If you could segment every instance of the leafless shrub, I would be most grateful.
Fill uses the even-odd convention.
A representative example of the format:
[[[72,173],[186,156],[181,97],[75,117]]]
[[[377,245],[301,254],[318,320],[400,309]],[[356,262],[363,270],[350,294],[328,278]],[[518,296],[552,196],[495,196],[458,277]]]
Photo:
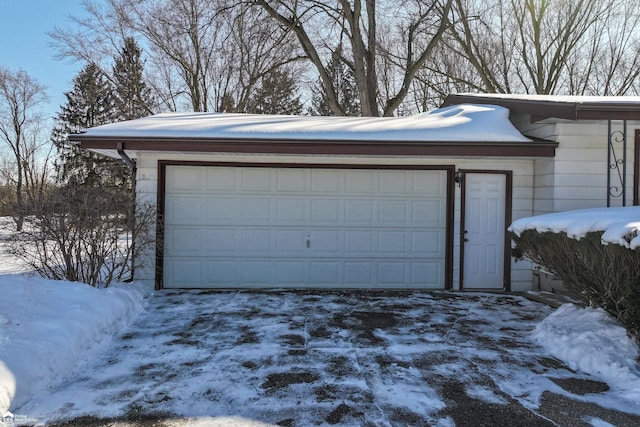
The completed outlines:
[[[591,306],[603,308],[619,319],[631,334],[638,337],[640,332],[640,252],[616,244],[602,245],[601,240],[602,232],[591,232],[579,240],[568,237],[566,233],[538,232],[534,230],[525,230],[520,237],[512,233],[511,236],[516,245],[513,253],[519,258],[526,258],[540,265],[561,278],[568,289],[575,291],[578,296]]]
[[[140,255],[154,242],[155,208],[147,205],[137,207],[133,215],[131,195],[124,191],[106,191],[102,188],[58,188],[44,196],[34,215],[27,218],[28,223],[22,232],[15,234],[10,247],[11,253],[22,259],[39,274],[47,278],[82,282],[95,286],[107,286],[113,281],[122,281],[130,278],[135,268],[140,268],[139,261],[146,259]]]

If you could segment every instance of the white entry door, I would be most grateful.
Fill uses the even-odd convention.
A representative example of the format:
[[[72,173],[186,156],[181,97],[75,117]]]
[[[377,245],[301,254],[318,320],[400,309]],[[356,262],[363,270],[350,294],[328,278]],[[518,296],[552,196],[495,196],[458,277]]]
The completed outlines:
[[[447,201],[447,170],[394,170],[170,165],[166,169],[163,288],[282,287],[411,288],[445,288]]]
[[[507,174],[478,173],[465,173],[465,199],[463,241],[463,256],[462,287],[466,289],[505,289],[504,278],[504,246],[506,229],[505,220],[506,187]]]

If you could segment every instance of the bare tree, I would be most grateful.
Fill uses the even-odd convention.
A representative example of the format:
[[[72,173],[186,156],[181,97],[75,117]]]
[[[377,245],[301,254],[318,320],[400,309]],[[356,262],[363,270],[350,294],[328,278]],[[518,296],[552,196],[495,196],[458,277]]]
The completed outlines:
[[[0,139],[11,154],[12,162],[11,161],[12,170],[6,177],[13,185],[15,189],[15,207],[14,218],[18,232],[22,229],[27,209],[27,201],[25,190],[36,178],[39,174],[36,170],[37,155],[42,145],[39,138],[40,125],[42,118],[38,111],[39,106],[46,100],[46,88],[24,71],[20,70],[14,71],[4,68],[0,68]]]
[[[107,75],[111,71],[110,62],[128,37],[134,37],[145,48],[147,80],[155,98],[170,110],[185,108],[195,111],[207,111],[219,108],[223,98],[232,97],[233,108],[241,111],[255,85],[272,71],[297,59],[291,37],[281,28],[272,26],[261,10],[230,0],[106,0],[99,5],[89,0],[83,0],[87,18],[72,18],[73,29],[57,28],[50,34],[60,57],[98,63]]]
[[[16,233],[10,241],[9,253],[21,259],[43,277],[58,280],[78,281],[94,286],[107,286],[113,281],[129,280],[135,268],[144,267],[145,256],[155,243],[155,224],[156,206],[142,203],[134,212],[129,212],[133,195],[102,188],[75,186],[53,188],[40,201],[29,218],[30,226],[20,233]]]
[[[637,10],[640,6],[638,0],[617,1],[613,0],[562,0],[558,1],[538,0],[495,0],[491,1],[455,0],[449,30],[444,38],[442,60],[431,67],[428,74],[447,75],[453,84],[461,84],[473,90],[508,93],[519,92],[543,94],[613,94],[622,95],[631,90],[638,77],[640,35],[638,28]],[[476,73],[469,73],[469,64]]]
[[[448,14],[453,0],[406,0],[399,2],[388,2],[372,0],[338,0],[331,2],[312,0],[302,0],[294,2],[282,0],[254,0],[255,4],[268,12],[270,16],[296,36],[300,47],[318,73],[323,84],[327,103],[336,115],[344,115],[345,111],[340,102],[327,66],[333,52],[343,47],[342,40],[348,40],[348,49],[344,49],[344,61],[353,71],[357,86],[361,112],[363,116],[393,115],[405,99],[417,74],[432,53],[448,26],[448,20],[442,18]],[[382,30],[379,22],[380,14],[385,16]],[[380,72],[385,76],[381,81]]]

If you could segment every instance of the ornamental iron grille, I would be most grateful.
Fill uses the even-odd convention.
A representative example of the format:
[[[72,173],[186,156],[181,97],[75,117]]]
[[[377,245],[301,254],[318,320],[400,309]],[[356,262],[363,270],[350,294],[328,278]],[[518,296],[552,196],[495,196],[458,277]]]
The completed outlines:
[[[608,127],[607,184],[607,207],[616,206],[626,206],[626,185],[627,145],[627,120],[618,121],[614,124],[612,120],[608,120]]]

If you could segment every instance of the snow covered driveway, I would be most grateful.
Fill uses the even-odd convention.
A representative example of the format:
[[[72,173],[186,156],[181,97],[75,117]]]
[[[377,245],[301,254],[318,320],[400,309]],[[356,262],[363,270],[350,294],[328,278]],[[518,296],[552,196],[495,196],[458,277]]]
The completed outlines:
[[[552,309],[519,297],[498,295],[400,292],[241,292],[159,291],[149,297],[147,311],[114,340],[106,352],[80,366],[77,374],[47,395],[33,399],[15,412],[47,422],[75,419],[78,424],[104,425],[88,417],[136,423],[145,420],[162,425],[184,424],[186,419],[205,425],[276,425],[291,426],[334,425],[575,425],[640,425],[640,418],[611,394],[606,384],[572,371],[531,340],[531,331]]]

